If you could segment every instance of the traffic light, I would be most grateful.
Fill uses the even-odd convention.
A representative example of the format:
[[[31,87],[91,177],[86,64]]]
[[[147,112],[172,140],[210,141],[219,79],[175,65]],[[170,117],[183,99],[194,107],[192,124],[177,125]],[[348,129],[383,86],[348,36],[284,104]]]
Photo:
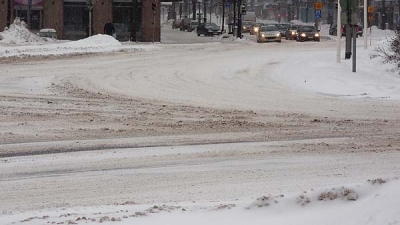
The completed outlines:
[[[245,5],[241,5],[241,13],[242,15],[246,15],[246,10]]]
[[[157,5],[156,3],[152,3],[152,10],[155,11],[156,11]]]

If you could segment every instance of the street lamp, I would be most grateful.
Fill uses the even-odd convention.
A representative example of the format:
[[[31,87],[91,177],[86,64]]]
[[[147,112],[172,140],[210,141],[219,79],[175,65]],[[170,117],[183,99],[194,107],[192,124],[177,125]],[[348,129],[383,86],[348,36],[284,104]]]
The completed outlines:
[[[92,36],[92,13],[93,7],[95,4],[96,0],[86,0],[86,5],[88,9],[89,13],[89,19],[88,30],[89,30],[88,32],[89,36]]]

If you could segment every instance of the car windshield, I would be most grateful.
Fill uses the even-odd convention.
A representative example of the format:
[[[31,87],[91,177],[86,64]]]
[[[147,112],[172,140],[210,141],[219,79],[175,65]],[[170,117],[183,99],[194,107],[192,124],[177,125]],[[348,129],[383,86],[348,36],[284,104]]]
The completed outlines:
[[[219,27],[214,23],[205,23],[205,26],[208,27]]]
[[[243,27],[244,26],[249,26],[253,24],[250,22],[242,22]]]
[[[261,31],[277,31],[278,30],[276,26],[263,26],[262,28],[261,26]]]
[[[278,29],[285,30],[289,28],[291,26],[288,24],[277,24],[276,27],[277,25]]]
[[[191,22],[192,25],[198,25],[198,22]]]
[[[311,32],[315,31],[315,27],[309,26],[304,26],[306,27],[301,27],[300,30],[306,32]]]

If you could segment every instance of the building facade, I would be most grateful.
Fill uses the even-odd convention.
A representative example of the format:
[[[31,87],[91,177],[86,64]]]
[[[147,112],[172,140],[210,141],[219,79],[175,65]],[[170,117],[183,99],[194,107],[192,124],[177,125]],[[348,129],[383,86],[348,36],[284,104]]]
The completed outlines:
[[[15,17],[19,17],[29,25],[29,29],[33,31],[37,31],[43,28],[51,28],[56,30],[59,39],[65,39],[74,40],[84,38],[89,36],[91,26],[93,35],[103,33],[104,26],[108,19],[112,21],[116,30],[117,39],[147,42],[153,41],[160,42],[160,13],[159,0],[0,0],[0,32],[13,21]],[[152,3],[157,3],[156,12],[152,8]]]

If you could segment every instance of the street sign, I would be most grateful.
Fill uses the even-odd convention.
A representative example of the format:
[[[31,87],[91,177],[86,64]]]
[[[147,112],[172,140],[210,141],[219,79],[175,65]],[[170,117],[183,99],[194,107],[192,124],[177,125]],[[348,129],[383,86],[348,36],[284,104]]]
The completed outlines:
[[[371,15],[367,18],[371,21],[374,19],[374,16]]]
[[[323,8],[323,3],[321,2],[315,2],[315,9],[318,10],[322,10]]]
[[[315,10],[315,18],[317,19],[321,19],[322,17],[322,11],[320,10]]]
[[[368,6],[368,13],[373,13],[374,11],[374,7],[372,6]]]

